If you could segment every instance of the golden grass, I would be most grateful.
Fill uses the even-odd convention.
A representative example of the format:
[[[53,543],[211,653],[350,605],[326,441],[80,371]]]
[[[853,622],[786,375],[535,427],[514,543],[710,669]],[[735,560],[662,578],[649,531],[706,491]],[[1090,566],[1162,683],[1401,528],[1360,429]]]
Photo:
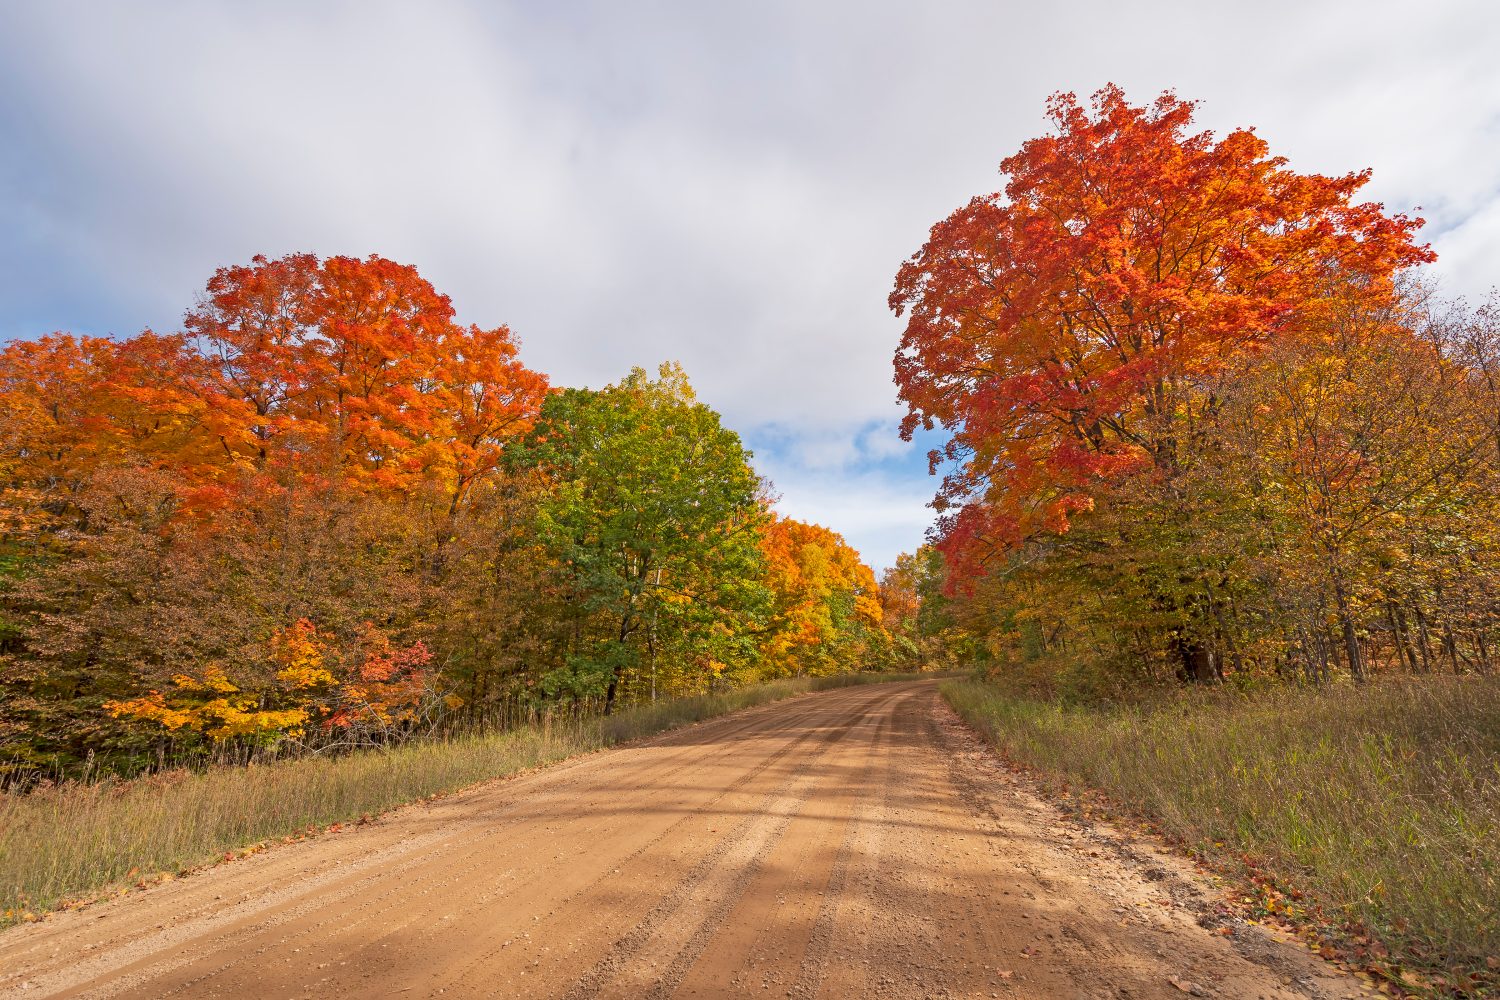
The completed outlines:
[[[1092,787],[1157,821],[1166,831],[1221,861],[1247,857],[1279,884],[1298,891],[1335,923],[1370,928],[1398,966],[1443,974],[1455,986],[1473,974],[1494,985],[1494,956],[1500,956],[1500,681],[1470,678],[1346,685],[1318,691],[1282,689],[1241,696],[1227,692],[1184,692],[1160,704],[1103,709],[1045,701],[974,679],[945,683],[943,693],[965,719],[1008,755],[1054,780]]]
[[[782,680],[712,695],[668,701],[623,711],[607,718],[541,724],[488,735],[470,735],[336,757],[311,757],[260,766],[173,771],[128,781],[70,782],[26,792],[0,793],[0,925],[32,918],[70,899],[85,897],[162,873],[179,873],[257,844],[377,814],[406,803],[745,708],[816,690],[877,681],[909,679],[916,675],[858,674]]]

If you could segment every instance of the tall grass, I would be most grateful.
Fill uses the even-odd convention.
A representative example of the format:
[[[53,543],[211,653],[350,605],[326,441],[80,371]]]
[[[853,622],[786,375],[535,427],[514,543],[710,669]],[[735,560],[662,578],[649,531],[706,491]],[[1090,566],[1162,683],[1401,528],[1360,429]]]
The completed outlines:
[[[1244,696],[1223,692],[1186,692],[1161,704],[1102,709],[1045,701],[974,679],[945,683],[942,691],[960,714],[1008,755],[1056,779],[1093,787],[1157,820],[1168,832],[1224,857],[1249,854],[1267,873],[1304,894],[1326,914],[1373,929],[1398,961],[1412,968],[1478,970],[1489,979],[1500,950],[1500,682],[1483,679],[1437,679],[1308,690],[1272,690]]]
[[[128,781],[69,782],[28,792],[0,792],[0,925],[28,918],[68,899],[86,896],[146,875],[181,872],[258,843],[375,814],[409,802],[741,709],[827,688],[877,681],[910,679],[918,675],[856,674],[781,680],[722,693],[655,703],[601,718],[540,724],[487,735],[471,735],[334,757],[311,757],[252,767],[219,767],[200,772],[174,771]]]

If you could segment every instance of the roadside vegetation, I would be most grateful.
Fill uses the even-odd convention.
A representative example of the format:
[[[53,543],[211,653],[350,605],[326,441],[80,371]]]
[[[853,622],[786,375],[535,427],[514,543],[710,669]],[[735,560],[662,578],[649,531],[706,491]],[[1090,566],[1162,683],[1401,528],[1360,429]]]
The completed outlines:
[[[0,925],[29,920],[69,900],[85,900],[189,870],[284,839],[310,835],[409,803],[728,713],[810,692],[864,683],[915,679],[917,674],[848,674],[830,677],[784,679],[719,693],[661,701],[609,715],[582,718],[564,713],[500,732],[411,741],[389,749],[292,759],[266,765],[166,771],[131,780],[70,781],[0,794]]]
[[[837,532],[780,516],[742,441],[694,391],[681,367],[637,368],[604,388],[558,388],[521,363],[511,330],[457,324],[453,305],[411,266],[384,259],[296,255],[219,268],[177,332],[106,339],[60,333],[0,345],[0,787],[221,763],[265,763],[340,748],[394,746],[414,738],[493,729],[538,712],[592,714],[791,677],[902,668],[912,662],[899,615],[887,615],[873,571]]]
[[[1048,105],[1054,129],[1002,162],[1006,193],[978,197],[933,228],[929,242],[900,269],[890,304],[909,321],[895,363],[908,436],[920,426],[949,432],[933,542],[942,559],[913,562],[929,623],[971,662],[1012,665],[1050,659],[1101,694],[1174,680],[1214,683],[1236,676],[1313,683],[1385,673],[1486,673],[1500,668],[1500,299],[1478,306],[1438,299],[1421,267],[1436,258],[1421,238],[1422,221],[1358,199],[1370,173],[1299,175],[1254,132],[1197,133],[1194,103],[1167,94],[1141,107],[1110,86],[1085,103],[1066,93]]]
[[[943,693],[959,713],[1010,760],[1036,772],[1051,789],[1086,799],[1089,790],[1102,791],[1117,812],[1152,820],[1162,831],[1251,886],[1250,908],[1304,926],[1324,925],[1350,962],[1412,987],[1494,988],[1500,951],[1500,679],[1446,678],[1332,685],[1313,691],[1275,686],[1248,694],[1224,690],[1185,690],[1131,704],[1102,705],[1044,697],[1011,683],[977,680],[947,682]]]

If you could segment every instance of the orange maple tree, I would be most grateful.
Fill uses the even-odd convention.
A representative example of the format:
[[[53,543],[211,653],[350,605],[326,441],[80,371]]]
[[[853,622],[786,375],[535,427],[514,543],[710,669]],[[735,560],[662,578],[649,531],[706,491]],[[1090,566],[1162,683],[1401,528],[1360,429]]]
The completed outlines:
[[[56,512],[66,508],[88,477],[104,466],[146,466],[171,470],[182,477],[187,511],[230,502],[235,491],[270,489],[265,474],[309,476],[358,488],[405,490],[434,485],[446,493],[451,512],[468,497],[476,481],[496,469],[504,442],[528,429],[548,390],[546,377],[521,365],[510,330],[459,325],[451,304],[411,267],[373,256],[365,260],[298,254],[222,268],[209,281],[203,301],[186,316],[186,334],[160,336],[150,331],[121,340],[55,334],[35,341],[15,341],[0,351],[0,392],[8,404],[0,419],[0,462],[11,489]]]
[[[202,391],[209,404],[208,430],[230,460],[259,467],[290,460],[332,475],[377,486],[404,487],[420,481],[441,480],[457,505],[479,477],[495,468],[504,440],[527,430],[547,390],[546,378],[517,361],[517,342],[506,327],[487,329],[455,323],[451,302],[409,266],[374,256],[364,259],[297,254],[273,260],[258,256],[251,264],[222,268],[210,280],[204,302],[187,316],[186,325],[209,364]]]
[[[900,269],[889,305],[909,319],[895,359],[896,381],[909,410],[901,432],[940,425],[952,433],[944,454],[956,466],[939,491],[944,553],[964,572],[977,572],[988,557],[1040,532],[1065,532],[1071,514],[1091,508],[1098,491],[1119,477],[1149,469],[1170,476],[1188,436],[1215,404],[1213,393],[1201,391],[1231,359],[1317,323],[1323,303],[1351,285],[1373,303],[1391,296],[1396,273],[1433,257],[1413,236],[1422,222],[1355,199],[1369,171],[1333,176],[1296,173],[1251,130],[1238,129],[1221,138],[1191,129],[1195,104],[1166,93],[1146,108],[1130,104],[1120,88],[1108,85],[1086,107],[1071,93],[1057,94],[1047,104],[1055,133],[1031,140],[1000,166],[1009,179],[1004,192],[977,197],[933,228],[927,244]]]
[[[181,337],[157,335],[149,330],[126,340],[53,334],[31,341],[11,341],[0,354],[0,463],[9,488],[26,493],[34,503],[55,512],[67,507],[88,478],[104,467],[149,464],[187,465],[195,461],[195,432],[206,405],[189,391],[183,375],[195,364]]]

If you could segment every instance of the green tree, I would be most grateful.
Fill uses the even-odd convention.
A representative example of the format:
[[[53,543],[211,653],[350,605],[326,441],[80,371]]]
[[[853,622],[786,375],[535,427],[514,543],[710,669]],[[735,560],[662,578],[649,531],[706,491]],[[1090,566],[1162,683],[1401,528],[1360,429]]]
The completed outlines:
[[[551,693],[604,698],[607,713],[621,696],[700,690],[718,675],[746,666],[755,653],[751,634],[767,609],[757,529],[760,521],[759,482],[739,437],[721,425],[719,414],[697,400],[680,366],[664,363],[654,381],[639,367],[619,383],[600,390],[568,389],[549,397],[532,432],[507,454],[515,469],[532,469],[550,483],[536,514],[537,535],[564,569],[570,593],[573,635],[564,665],[550,672],[543,682]]]

